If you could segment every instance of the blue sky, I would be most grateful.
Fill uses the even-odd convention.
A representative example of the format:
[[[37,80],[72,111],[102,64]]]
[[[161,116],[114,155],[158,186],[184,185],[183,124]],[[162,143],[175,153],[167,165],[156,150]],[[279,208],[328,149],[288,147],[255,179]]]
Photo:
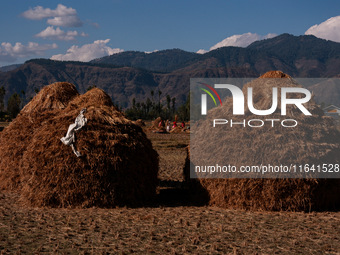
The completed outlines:
[[[215,45],[216,47],[232,45],[245,46],[255,39],[262,39],[267,35],[290,33],[296,35],[303,35],[311,26],[324,23],[329,18],[340,16],[340,1],[336,0],[314,1],[297,0],[293,1],[245,0],[218,0],[214,1],[198,0],[120,0],[47,1],[7,0],[1,2],[0,15],[0,66],[23,62],[28,59],[40,57],[67,60],[71,59],[85,61],[98,56],[111,54],[122,51],[134,50],[150,52],[156,50],[178,48],[188,51],[196,52],[201,49],[207,51]],[[340,18],[327,24],[316,28],[311,33],[340,42],[340,35],[334,37],[334,33],[340,34]],[[231,36],[244,34],[251,33],[246,36]],[[339,27],[331,27],[336,23]],[[39,5],[41,9],[34,9]]]

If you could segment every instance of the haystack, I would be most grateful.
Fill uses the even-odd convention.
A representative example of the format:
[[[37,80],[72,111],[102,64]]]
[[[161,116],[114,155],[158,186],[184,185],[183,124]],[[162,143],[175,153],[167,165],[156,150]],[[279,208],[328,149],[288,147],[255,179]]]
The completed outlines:
[[[145,122],[141,119],[137,119],[134,123],[139,126],[142,127],[146,127],[146,126]]]
[[[212,109],[207,116],[207,120],[196,123],[195,132],[195,138],[191,140],[191,161],[196,165],[212,165],[217,164],[214,160],[217,155],[225,160],[224,164],[229,164],[237,167],[244,166],[276,165],[307,164],[340,163],[340,134],[334,125],[331,118],[323,116],[323,112],[313,100],[305,104],[306,108],[311,112],[312,116],[305,117],[298,108],[292,107],[287,108],[285,119],[296,119],[299,125],[294,128],[285,128],[280,125],[268,128],[256,128],[237,126],[226,128],[211,128],[212,120],[222,116],[240,122],[244,119],[262,119],[269,118],[253,115],[246,106],[244,116],[236,116],[232,114],[232,99],[228,98],[220,107]],[[228,208],[257,209],[264,210],[283,210],[302,211],[340,208],[340,179],[332,179],[299,178],[293,179],[282,178],[272,179],[238,179],[234,178],[208,179],[203,175],[198,175],[201,186],[209,193],[210,205]],[[270,109],[272,102],[272,87],[299,87],[290,76],[278,71],[272,71],[244,86],[243,90],[244,94],[249,86],[253,87],[254,108],[259,109]],[[273,119],[282,119],[279,98],[278,109],[269,117]],[[184,172],[188,180],[190,171],[186,168]],[[275,79],[261,79],[263,78],[277,78]]]
[[[184,129],[178,126],[176,127],[171,129],[170,132],[170,133],[179,134],[177,133],[181,133],[185,130]]]
[[[167,132],[165,126],[159,126],[160,123],[162,119],[163,118],[159,117],[157,118],[153,121],[151,126],[146,130],[151,131],[155,133],[159,133],[166,134]]]
[[[154,129],[158,129],[159,128],[159,124],[162,119],[161,117],[157,117],[152,123],[152,124],[151,128]]]
[[[109,96],[102,90],[95,88],[80,96],[73,85],[68,83],[55,83],[44,88],[21,112],[18,116],[0,135],[0,184],[2,189],[20,192],[21,198],[24,202],[34,206],[73,207],[88,207],[93,206],[108,207],[126,205],[132,206],[141,205],[152,199],[155,194],[157,184],[158,162],[158,156],[141,128],[134,124],[115,108]],[[87,108],[85,115],[88,120],[87,125],[76,133],[76,145],[78,150],[84,156],[77,158],[73,153],[70,147],[63,144],[60,140],[66,133],[68,126],[73,123],[82,108]]]

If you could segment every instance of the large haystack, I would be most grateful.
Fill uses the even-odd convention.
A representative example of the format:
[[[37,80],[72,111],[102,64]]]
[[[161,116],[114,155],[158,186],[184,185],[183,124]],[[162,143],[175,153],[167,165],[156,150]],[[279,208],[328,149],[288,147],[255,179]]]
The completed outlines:
[[[19,114],[4,131],[0,134],[0,189],[17,189],[20,182],[20,164],[22,161],[22,157],[28,145],[31,140],[35,130],[41,126],[41,123],[55,115],[55,111],[57,111],[65,108],[68,103],[74,98],[79,95],[74,85],[66,82],[58,82],[47,86],[43,89],[32,99],[30,103],[25,106]]]
[[[237,125],[231,128],[221,127],[211,128],[212,119],[221,118],[221,111],[225,118],[240,122],[244,119],[265,119],[269,116],[257,116],[252,114],[246,105],[244,116],[236,116],[232,114],[232,99],[230,98],[224,102],[223,106],[212,109],[207,116],[207,120],[199,122],[195,129],[195,137],[191,142],[191,161],[197,165],[214,165],[216,155],[225,159],[224,165],[244,166],[274,165],[340,163],[340,134],[329,117],[324,117],[321,109],[312,100],[305,105],[312,115],[307,117],[298,109],[294,107],[287,108],[287,115],[283,119],[296,119],[299,124],[294,128],[285,128],[280,125],[267,128],[254,128]],[[222,207],[250,209],[305,211],[332,208],[340,208],[340,179],[317,179],[313,178],[287,179],[237,179],[233,178],[225,179],[206,179],[204,174],[200,174],[199,183],[206,189],[210,197],[210,204]],[[249,86],[253,87],[254,99],[254,105],[256,109],[270,109],[272,102],[272,95],[271,91],[273,87],[299,87],[288,75],[278,71],[272,71],[244,86],[243,90],[244,94]],[[281,119],[280,98],[277,111],[270,115],[270,119]],[[186,179],[188,179],[189,170],[185,168]],[[262,78],[277,78],[275,79],[260,79]]]
[[[68,83],[57,83],[46,87],[24,108],[18,116],[0,135],[0,178],[1,188],[20,192],[23,201],[35,206],[56,206],[60,207],[75,206],[85,207],[94,206],[110,207],[120,205],[141,205],[154,197],[156,191],[158,167],[158,156],[141,128],[127,119],[114,107],[110,98],[105,92],[97,88],[92,89],[83,95],[79,95],[74,86]],[[78,150],[84,156],[77,158],[69,146],[65,146],[60,140],[83,108],[87,108],[85,115],[88,121],[85,127],[76,133],[76,145]]]

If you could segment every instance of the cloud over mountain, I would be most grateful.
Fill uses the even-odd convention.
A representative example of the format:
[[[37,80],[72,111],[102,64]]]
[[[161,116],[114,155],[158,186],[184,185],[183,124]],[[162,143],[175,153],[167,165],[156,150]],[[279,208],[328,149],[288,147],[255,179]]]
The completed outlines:
[[[61,30],[58,26],[55,30],[53,26],[48,26],[46,29],[35,35],[35,37],[43,38],[44,39],[57,40],[61,40],[66,41],[75,40],[77,36],[81,36],[83,37],[88,35],[84,33],[85,32],[80,33],[77,31],[65,31]]]
[[[204,54],[208,52],[207,50],[201,49],[196,52],[196,53],[200,54]]]
[[[319,24],[314,25],[308,29],[305,33],[305,35],[313,35],[319,38],[330,40],[337,42],[340,42],[340,16],[334,16],[336,17],[332,17],[325,21]]]
[[[33,42],[30,42],[26,45],[21,44],[23,43],[18,42],[13,45],[12,44],[7,42],[2,42],[0,48],[0,61],[7,62],[13,62],[17,60],[18,58],[22,58],[39,55],[43,55],[45,51],[52,49],[56,49],[58,47],[56,43],[50,44],[45,44],[41,45],[37,43]]]
[[[229,46],[246,47],[252,43],[256,41],[271,38],[272,38],[278,35],[271,33],[270,33],[264,36],[253,33],[248,32],[243,34],[230,36],[221,41],[210,48],[210,51],[219,48]]]
[[[121,52],[125,51],[124,50],[117,48],[111,48],[106,44],[109,43],[110,39],[105,39],[107,40],[99,40],[95,41],[91,44],[86,44],[80,47],[76,45],[71,46],[67,51],[65,54],[61,54],[55,55],[52,56],[51,59],[56,60],[64,60],[85,61],[83,62],[89,61],[93,59],[114,54]]]
[[[70,7],[67,7],[59,3],[56,9],[45,8],[41,6],[37,6],[32,9],[32,8],[22,13],[22,16],[28,19],[35,20],[41,20],[46,18],[50,18],[47,21],[48,24],[56,26],[74,27],[78,27],[83,25],[83,23],[79,18],[77,14],[76,10]]]

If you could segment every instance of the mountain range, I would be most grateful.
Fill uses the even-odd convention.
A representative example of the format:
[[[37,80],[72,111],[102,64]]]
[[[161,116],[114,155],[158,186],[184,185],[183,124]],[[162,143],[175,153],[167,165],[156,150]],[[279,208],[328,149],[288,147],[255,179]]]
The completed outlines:
[[[34,59],[26,62],[13,70],[0,72],[0,86],[4,85],[7,91],[6,100],[12,93],[24,91],[27,100],[35,95],[35,91],[48,84],[58,81],[65,81],[73,83],[82,94],[87,88],[94,85],[105,90],[112,98],[114,102],[124,108],[130,106],[133,98],[139,101],[148,98],[152,89],[158,97],[158,90],[162,91],[161,100],[165,100],[166,94],[176,98],[177,105],[184,103],[189,92],[190,78],[196,78],[203,77],[207,78],[230,77],[238,78],[245,77],[257,77],[270,70],[280,70],[294,77],[304,77],[308,78],[315,77],[340,77],[340,43],[320,39],[311,35],[295,36],[288,34],[283,34],[273,38],[255,42],[245,48],[235,47],[226,47],[217,49],[204,54],[199,54],[176,49],[147,53],[132,51],[124,52],[86,62],[64,61],[66,62],[43,59]],[[314,91],[318,103],[333,104],[340,105],[340,87],[330,83],[322,83],[309,88]]]

